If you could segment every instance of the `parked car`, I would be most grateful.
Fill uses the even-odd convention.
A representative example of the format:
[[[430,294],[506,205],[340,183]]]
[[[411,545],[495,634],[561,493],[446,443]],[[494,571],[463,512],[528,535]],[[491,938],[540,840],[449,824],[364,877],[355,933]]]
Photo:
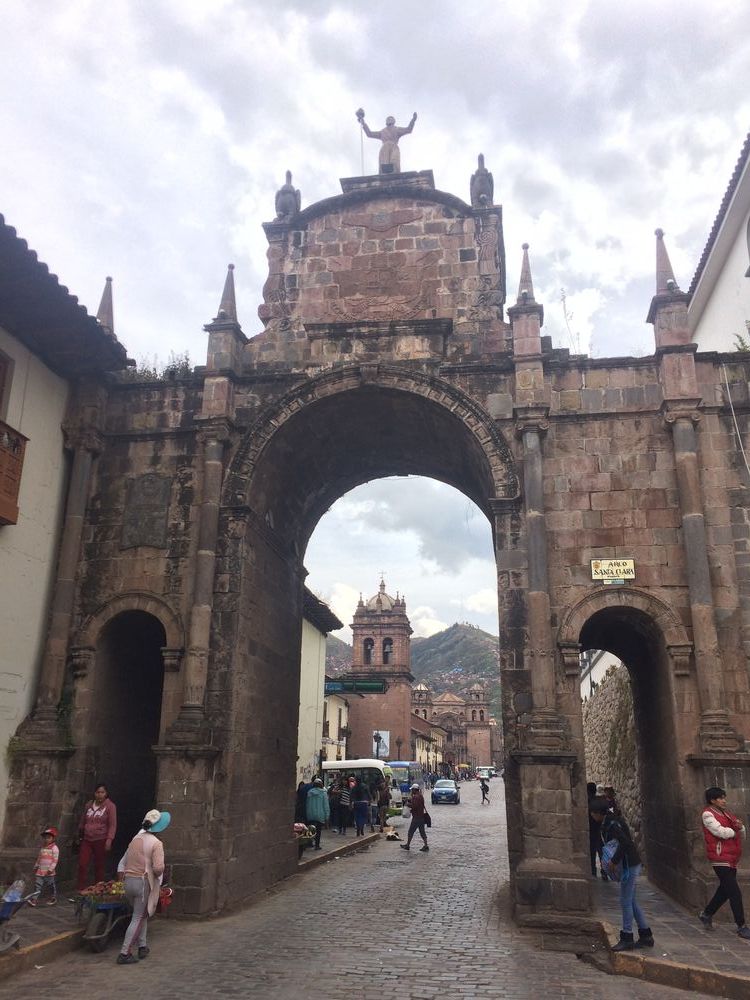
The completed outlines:
[[[456,804],[460,804],[460,792],[457,783],[451,779],[439,779],[432,790],[431,799],[433,805],[445,802]]]

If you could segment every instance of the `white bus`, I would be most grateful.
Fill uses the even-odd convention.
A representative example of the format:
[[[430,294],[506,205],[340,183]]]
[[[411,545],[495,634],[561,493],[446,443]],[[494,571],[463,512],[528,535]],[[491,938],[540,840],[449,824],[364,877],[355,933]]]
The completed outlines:
[[[394,787],[390,765],[382,760],[362,758],[336,761],[324,761],[322,765],[324,784],[327,790],[336,777],[353,775],[357,780],[362,779],[368,787],[372,784],[384,779],[388,779],[391,786],[392,804],[401,806],[401,796],[400,789]]]

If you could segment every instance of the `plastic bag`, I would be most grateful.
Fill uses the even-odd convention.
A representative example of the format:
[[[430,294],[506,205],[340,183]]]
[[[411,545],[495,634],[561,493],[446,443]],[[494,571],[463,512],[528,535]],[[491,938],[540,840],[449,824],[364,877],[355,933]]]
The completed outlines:
[[[402,818],[410,819],[412,814],[409,806],[405,804],[402,808],[401,813]]]

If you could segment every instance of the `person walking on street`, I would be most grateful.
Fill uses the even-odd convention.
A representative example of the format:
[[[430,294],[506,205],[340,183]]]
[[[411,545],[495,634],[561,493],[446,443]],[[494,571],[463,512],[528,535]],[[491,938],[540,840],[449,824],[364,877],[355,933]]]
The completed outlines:
[[[170,813],[153,809],[145,814],[141,829],[131,841],[118,866],[118,870],[124,881],[125,895],[134,912],[125,934],[122,948],[117,958],[117,964],[133,964],[148,957],[150,950],[147,944],[147,930],[148,918],[154,914],[158,902],[165,864],[163,844],[155,834],[164,831],[172,821]],[[137,943],[137,956],[131,953],[132,946]]]
[[[745,833],[745,828],[741,821],[726,808],[726,791],[714,785],[705,791],[706,805],[702,814],[702,824],[707,856],[719,880],[719,885],[712,899],[699,915],[700,920],[706,929],[713,930],[712,917],[724,903],[729,900],[739,937],[750,941],[750,928],[746,925],[742,894],[737,881],[737,868],[742,852],[742,838]]]
[[[364,781],[360,780],[355,786],[352,795],[357,837],[364,836],[364,828],[368,820],[370,812],[370,799],[369,790]]]
[[[621,865],[622,875],[620,882],[620,900],[622,916],[622,928],[619,942],[613,947],[613,951],[624,951],[644,947],[654,947],[654,938],[646,918],[636,899],[637,882],[642,867],[640,855],[633,841],[631,833],[624,818],[616,816],[608,810],[608,799],[598,796],[589,803],[589,811],[595,820],[601,823],[601,835],[603,843],[616,842],[616,849],[609,862],[609,874],[616,879],[617,867]],[[637,925],[639,936],[638,943],[634,942],[633,923],[634,919]]]
[[[111,849],[117,827],[117,816],[115,804],[109,799],[107,787],[100,783],[95,789],[93,799],[85,806],[79,825],[79,851],[77,887],[79,891],[87,887],[89,864],[93,857],[96,883],[104,880],[106,855]]]
[[[321,833],[330,816],[330,808],[328,796],[323,787],[323,781],[319,777],[314,779],[312,788],[308,791],[306,801],[306,819],[308,824],[315,824],[315,833],[314,850],[320,850]]]
[[[341,789],[339,797],[339,834],[345,835],[348,827],[351,823],[351,790],[348,782],[345,778],[341,783]]]
[[[429,851],[425,827],[425,818],[426,810],[425,801],[418,784],[414,783],[411,787],[411,794],[407,802],[411,810],[412,817],[407,837],[407,843],[399,846],[405,850],[409,850],[414,834],[418,831],[423,842],[423,846],[420,849],[421,853]]]
[[[481,804],[484,805],[485,803],[490,804],[489,794],[489,785],[486,778],[482,777],[480,781],[480,785],[482,796]]]
[[[339,830],[340,820],[339,802],[341,791],[340,778],[335,778],[328,788],[329,808],[329,822],[331,830],[338,834]]]
[[[587,782],[587,792],[589,807],[589,846],[591,869],[592,876],[596,879],[597,873],[596,859],[598,855],[599,861],[599,866],[602,880],[607,882],[608,878],[602,860],[602,851],[601,822],[595,820],[591,813],[590,809],[592,801],[597,797],[597,785],[593,782]]]

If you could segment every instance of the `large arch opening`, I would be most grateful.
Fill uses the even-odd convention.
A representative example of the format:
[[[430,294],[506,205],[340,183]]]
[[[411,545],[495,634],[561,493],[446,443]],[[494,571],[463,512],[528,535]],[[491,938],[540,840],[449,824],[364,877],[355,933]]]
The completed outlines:
[[[494,541],[498,516],[493,504],[500,497],[512,505],[518,498],[518,478],[511,453],[494,422],[454,386],[416,370],[412,373],[376,366],[335,370],[310,381],[263,414],[232,458],[223,493],[225,523],[230,534],[235,509],[253,524],[252,541],[244,540],[241,558],[237,561],[239,600],[219,600],[217,610],[226,609],[236,620],[234,649],[226,652],[227,673],[243,680],[233,685],[232,731],[229,738],[234,763],[224,793],[228,805],[247,798],[246,776],[255,771],[257,761],[272,749],[277,779],[263,791],[264,823],[256,827],[257,854],[279,855],[279,843],[288,839],[289,790],[295,787],[303,586],[307,572],[303,562],[312,533],[324,513],[343,495],[365,482],[395,476],[423,476],[454,487],[479,506],[490,522]],[[278,878],[297,864],[292,848],[285,866],[278,867]],[[208,698],[224,698],[219,679]],[[237,815],[236,824],[244,830],[251,819]]]
[[[591,687],[592,697],[586,719],[588,742],[587,778],[600,786],[617,784],[617,776],[605,771],[615,770],[625,785],[630,770],[635,771],[633,787],[624,793],[623,812],[644,852],[649,878],[678,898],[685,898],[689,871],[689,856],[679,774],[681,764],[677,753],[677,713],[673,688],[673,664],[662,627],[645,609],[628,605],[626,595],[623,602],[600,608],[587,618],[580,629],[580,650],[585,654],[591,651],[611,653],[609,670]]]
[[[157,763],[152,747],[159,742],[164,674],[162,651],[166,642],[164,625],[155,617],[145,611],[131,610],[118,613],[103,626],[96,643],[93,697],[95,711],[91,713],[90,745],[96,749],[95,782],[106,784],[118,811],[117,833],[111,856],[118,859],[139,826],[145,812],[154,807],[156,800]]]

